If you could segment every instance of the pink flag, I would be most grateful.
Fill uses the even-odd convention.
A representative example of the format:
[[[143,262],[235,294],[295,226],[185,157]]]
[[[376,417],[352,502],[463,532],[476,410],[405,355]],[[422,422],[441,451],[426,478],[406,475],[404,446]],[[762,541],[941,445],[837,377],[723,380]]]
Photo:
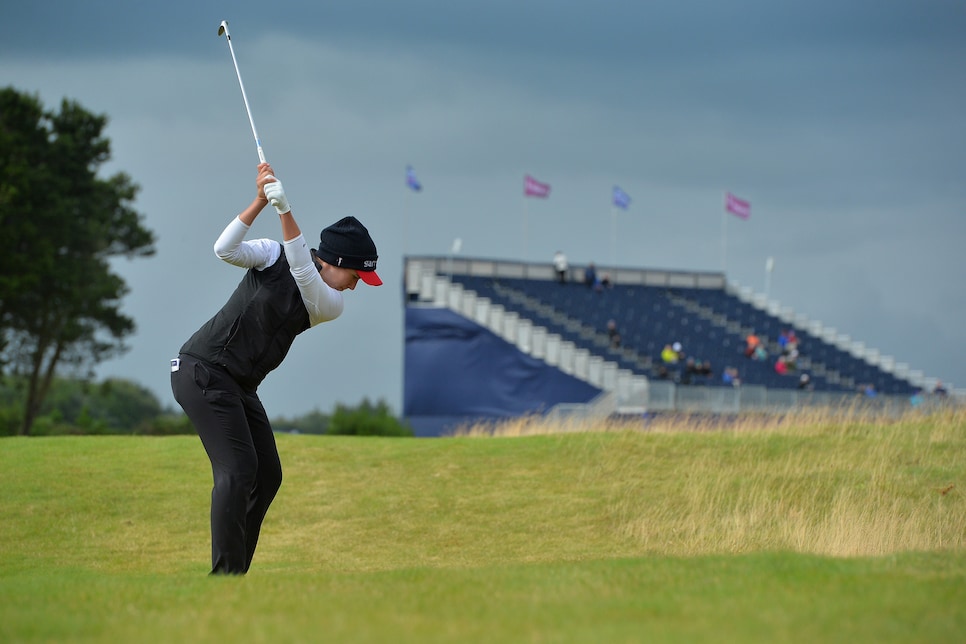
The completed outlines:
[[[525,196],[529,196],[545,198],[549,196],[551,186],[545,183],[541,183],[529,175],[525,175],[524,188],[524,192]]]
[[[727,191],[725,201],[725,207],[726,211],[746,220],[750,218],[750,203],[735,196]]]

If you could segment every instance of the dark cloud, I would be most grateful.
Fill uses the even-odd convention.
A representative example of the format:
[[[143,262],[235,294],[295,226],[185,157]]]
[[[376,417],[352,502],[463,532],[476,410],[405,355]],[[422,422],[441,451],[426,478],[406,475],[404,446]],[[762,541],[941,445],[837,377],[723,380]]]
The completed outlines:
[[[571,59],[613,59],[622,68],[646,60],[706,60],[762,51],[892,49],[926,46],[935,49],[952,46],[959,50],[966,10],[960,1],[938,0],[911,3],[900,0],[823,2],[789,4],[759,0],[679,2],[669,0],[643,3],[636,0],[607,0],[591,3],[562,3],[551,0],[494,0],[474,2],[363,0],[324,3],[304,2],[266,4],[249,0],[198,3],[182,0],[159,3],[134,3],[115,0],[42,0],[7,4],[0,28],[0,54],[55,56],[66,54],[96,56],[120,52],[152,54],[203,50],[224,18],[243,39],[273,31],[356,47],[387,46],[402,52],[436,48],[479,50],[495,60],[509,53],[524,64],[521,54]]]
[[[574,261],[607,261],[611,255],[607,194],[613,182],[629,190],[635,202],[619,223],[616,256],[623,265],[718,271],[723,264],[721,194],[730,189],[753,202],[750,221],[727,220],[727,276],[760,291],[765,257],[776,257],[772,295],[787,305],[945,380],[966,384],[966,371],[947,356],[965,351],[956,323],[966,315],[965,296],[949,289],[966,275],[960,244],[966,229],[966,120],[966,6],[961,1],[733,2],[609,1],[573,4],[542,0],[471,2],[368,0],[323,3],[149,2],[9,2],[0,25],[0,72],[22,89],[41,90],[48,104],[66,95],[109,117],[116,164],[145,187],[138,202],[160,239],[157,258],[121,266],[133,289],[124,305],[140,324],[131,354],[106,368],[147,382],[166,400],[165,359],[220,303],[238,277],[211,257],[210,244],[250,189],[254,147],[219,22],[228,19],[266,152],[280,170],[307,229],[314,233],[332,217],[356,213],[375,233],[391,284],[404,252],[442,254],[461,236],[465,255],[538,261],[562,247]],[[353,292],[345,319],[300,341],[278,377],[265,385],[266,405],[284,401],[286,415],[368,396],[397,402],[401,387],[401,304],[392,289]],[[364,364],[383,373],[363,392],[354,376],[292,401],[292,382],[311,382],[312,365],[355,345],[354,328],[373,326]],[[520,182],[525,171],[554,184],[552,199],[532,206],[528,254],[522,255]],[[404,203],[402,167],[414,163],[426,190]],[[277,223],[266,217],[253,234],[277,237]],[[205,293],[184,290],[204,274]],[[166,303],[177,298],[180,315],[171,317]]]

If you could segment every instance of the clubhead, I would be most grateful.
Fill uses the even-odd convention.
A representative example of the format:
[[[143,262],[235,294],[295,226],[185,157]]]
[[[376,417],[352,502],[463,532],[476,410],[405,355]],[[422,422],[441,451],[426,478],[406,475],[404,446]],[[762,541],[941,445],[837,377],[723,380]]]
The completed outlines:
[[[218,29],[218,36],[221,36],[228,33],[228,28],[227,21],[223,20],[220,25]]]

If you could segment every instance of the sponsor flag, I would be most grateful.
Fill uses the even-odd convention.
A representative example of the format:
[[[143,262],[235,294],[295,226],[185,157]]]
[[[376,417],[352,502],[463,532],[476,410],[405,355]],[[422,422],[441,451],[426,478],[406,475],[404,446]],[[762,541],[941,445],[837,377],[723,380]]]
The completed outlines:
[[[629,207],[631,200],[630,196],[619,187],[614,185],[613,190],[612,199],[613,205],[625,210]]]
[[[750,218],[750,203],[735,196],[727,191],[725,201],[725,207],[726,211],[746,220]]]
[[[524,192],[525,196],[530,196],[544,198],[548,197],[550,192],[551,186],[548,184],[539,182],[528,174],[526,174],[524,182]]]
[[[412,166],[407,166],[406,171],[406,183],[409,188],[416,192],[421,192],[422,186],[418,179]]]

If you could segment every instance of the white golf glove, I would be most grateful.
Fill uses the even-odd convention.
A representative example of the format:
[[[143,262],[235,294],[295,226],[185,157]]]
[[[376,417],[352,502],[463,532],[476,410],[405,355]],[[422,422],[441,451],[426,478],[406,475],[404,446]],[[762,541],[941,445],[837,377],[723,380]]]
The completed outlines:
[[[279,215],[290,212],[291,209],[285,194],[284,189],[280,181],[276,180],[264,185],[263,190],[265,196],[276,209]]]

